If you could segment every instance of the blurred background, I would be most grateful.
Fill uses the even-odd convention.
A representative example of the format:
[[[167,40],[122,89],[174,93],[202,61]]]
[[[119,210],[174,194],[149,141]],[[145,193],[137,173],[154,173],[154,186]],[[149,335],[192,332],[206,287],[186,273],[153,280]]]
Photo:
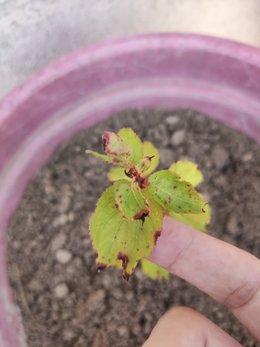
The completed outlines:
[[[143,33],[158,32],[189,32],[206,34],[223,37],[258,46],[260,45],[260,0],[254,0],[75,0],[71,1],[63,0],[0,0],[0,98],[19,83],[57,57],[81,47],[90,45],[103,40]]]

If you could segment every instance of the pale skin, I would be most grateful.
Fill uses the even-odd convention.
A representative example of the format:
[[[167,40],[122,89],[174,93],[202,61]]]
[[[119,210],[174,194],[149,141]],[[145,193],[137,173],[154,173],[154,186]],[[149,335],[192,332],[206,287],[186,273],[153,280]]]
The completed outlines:
[[[164,220],[163,231],[149,259],[162,266],[172,273],[184,279],[206,293],[214,299],[227,307],[230,311],[249,331],[260,343],[260,260],[248,253],[227,243],[195,230],[191,227],[166,217]],[[148,340],[144,343],[143,347],[240,347],[242,345],[201,314],[191,309],[182,307],[177,307],[172,309],[161,318],[153,330]]]

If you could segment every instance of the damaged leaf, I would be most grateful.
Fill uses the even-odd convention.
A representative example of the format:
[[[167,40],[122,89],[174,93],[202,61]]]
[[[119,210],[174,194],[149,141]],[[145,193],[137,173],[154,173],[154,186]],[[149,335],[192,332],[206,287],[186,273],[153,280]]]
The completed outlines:
[[[152,200],[149,206],[150,212],[144,219],[134,219],[126,218],[124,214],[117,208],[115,204],[117,192],[121,185],[125,185],[125,182],[117,181],[103,193],[98,201],[97,206],[90,220],[90,234],[93,245],[98,254],[96,261],[98,265],[111,265],[123,270],[123,274],[126,279],[132,274],[139,260],[149,255],[154,246],[154,235],[157,230],[161,230],[163,217],[163,212],[159,206]],[[125,213],[129,214],[129,211],[124,209]],[[122,191],[126,188],[123,186]]]
[[[148,203],[142,194],[140,188],[135,184],[130,184],[130,182],[122,181],[118,181],[118,185],[116,189],[115,198],[115,205],[122,214],[124,216],[128,219],[133,221],[134,220],[141,220],[144,222],[145,218],[149,215],[150,211]]]
[[[210,208],[203,197],[194,187],[202,181],[203,177],[196,164],[185,160],[172,164],[169,169],[152,173],[159,164],[159,152],[150,142],[142,142],[131,128],[123,128],[117,133],[106,131],[102,135],[104,154],[102,154],[88,150],[86,152],[108,163],[116,166],[109,171],[108,178],[114,183],[101,195],[94,212],[91,216],[89,227],[93,246],[97,253],[96,263],[99,271],[103,270],[108,266],[113,266],[122,270],[124,279],[128,279],[135,269],[139,261],[145,274],[154,279],[167,279],[169,274],[166,270],[144,258],[149,256],[162,232],[163,216],[168,215],[178,220],[191,225],[198,230],[205,231],[210,219]]]
[[[154,147],[152,143],[145,141],[142,145],[142,147],[139,146],[139,142],[136,141],[134,153],[136,150],[139,155],[137,156],[136,154],[135,159],[139,158],[138,159],[136,169],[144,177],[148,175],[155,170],[159,163],[159,154],[158,150]],[[125,168],[119,167],[111,168],[108,173],[108,177],[111,182],[121,179],[126,179],[126,172]],[[138,135],[132,135],[134,139]],[[129,135],[128,133],[128,143],[129,143]],[[121,130],[128,129],[129,128],[125,128]],[[124,138],[125,139],[127,138],[125,135]]]
[[[132,150],[130,146],[118,135],[112,132],[105,131],[102,136],[103,147],[105,152],[108,156],[117,157],[126,157],[126,158],[131,156]]]
[[[129,162],[134,165],[138,164],[141,159],[143,155],[143,145],[141,140],[131,128],[122,128],[118,133],[118,135],[124,142],[126,144],[131,148],[131,154],[129,158]]]
[[[149,188],[148,188],[153,195],[156,200],[162,207],[167,212],[200,214],[205,212],[204,210],[207,203],[199,194],[191,184],[185,181],[182,181],[177,175],[173,173],[168,170],[164,170],[156,172],[149,177]]]

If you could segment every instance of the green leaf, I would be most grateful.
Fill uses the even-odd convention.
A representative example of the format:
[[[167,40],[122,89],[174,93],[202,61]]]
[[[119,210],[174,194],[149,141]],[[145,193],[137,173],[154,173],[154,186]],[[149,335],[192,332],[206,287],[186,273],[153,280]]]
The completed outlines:
[[[206,205],[204,208],[205,213],[197,214],[192,214],[186,213],[188,214],[182,214],[171,212],[169,214],[171,217],[186,224],[190,225],[194,228],[201,231],[206,231],[207,227],[207,226],[210,222],[211,215],[211,211],[209,205]]]
[[[172,166],[168,169],[172,172],[180,176],[180,178],[190,183],[194,186],[196,186],[203,181],[203,175],[195,163],[185,160],[181,160],[171,165]],[[204,209],[205,213],[198,214],[194,214],[186,213],[188,214],[183,214],[172,212],[170,214],[173,218],[182,222],[190,225],[194,228],[201,231],[206,231],[206,226],[210,223],[211,213],[209,205],[205,205]]]
[[[88,154],[89,154],[108,163],[111,163],[111,159],[106,155],[101,154],[97,152],[90,150],[86,150],[85,153]]]
[[[115,197],[116,206],[126,218],[133,221],[136,220],[141,220],[144,222],[146,217],[150,215],[150,211],[148,203],[142,194],[140,189],[136,184],[125,181],[120,181],[120,185],[116,188],[116,192]]]
[[[145,197],[149,202],[149,206],[151,213],[143,220],[131,220],[126,218],[116,206],[116,191],[124,181],[117,181],[104,192],[98,201],[97,206],[90,219],[90,234],[94,248],[97,252],[97,265],[99,269],[104,269],[108,264],[124,270],[123,274],[126,279],[132,274],[139,260],[144,257],[148,256],[154,247],[156,236],[162,227],[163,213],[160,207],[153,199],[149,199],[149,192],[147,192]]]
[[[152,279],[157,280],[163,280],[161,279],[167,280],[169,277],[169,272],[163,268],[156,264],[144,258],[145,259],[141,259],[141,266],[143,271],[146,275]]]
[[[131,181],[131,180],[125,173],[125,169],[121,167],[114,167],[116,168],[111,168],[108,173],[108,179],[113,182],[118,180],[125,179],[129,181]]]
[[[147,176],[148,175],[155,170],[159,163],[159,153],[157,149],[155,148],[151,142],[145,141],[143,144],[143,158],[139,164],[137,165],[137,169],[138,171],[139,169],[143,176]]]
[[[132,153],[129,158],[129,161],[134,165],[136,164],[142,159],[143,155],[143,145],[141,140],[131,128],[122,128],[118,133],[118,135],[124,142],[126,144],[131,148]]]
[[[186,213],[193,213],[191,214],[203,213],[205,207],[207,203],[206,202],[193,187],[190,183],[180,180],[178,176],[168,170],[163,170],[157,172],[153,174],[149,177],[149,185],[148,189],[156,200],[167,212]]]
[[[195,187],[196,186],[200,183],[201,183],[203,179],[203,175],[201,171],[198,169],[197,164],[194,163],[190,161],[184,160],[180,160],[170,166],[169,171],[170,171],[176,174],[181,177],[181,179],[190,183]]]

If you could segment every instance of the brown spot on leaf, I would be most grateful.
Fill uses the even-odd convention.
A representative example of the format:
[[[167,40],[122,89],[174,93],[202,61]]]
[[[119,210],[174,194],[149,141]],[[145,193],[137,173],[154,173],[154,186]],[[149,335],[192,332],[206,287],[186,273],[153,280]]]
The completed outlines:
[[[154,245],[156,245],[158,239],[161,235],[161,231],[159,230],[157,231],[155,231],[154,236]]]
[[[119,164],[120,162],[120,160],[115,158],[112,159],[114,160],[112,160],[114,164]]]
[[[148,187],[149,185],[149,183],[147,179],[140,176],[136,177],[135,179],[138,184],[140,188],[140,189],[144,189]]]
[[[124,270],[126,270],[129,260],[128,256],[125,254],[121,252],[120,251],[117,255],[117,259],[122,261],[122,266]]]
[[[115,203],[115,206],[118,210],[119,206],[118,203]]]
[[[121,252],[119,252],[117,256],[117,259],[122,261],[123,273],[123,277],[127,282],[130,276],[127,272],[128,271],[126,271],[129,260],[128,256],[125,254]]]
[[[174,189],[177,189],[177,186],[175,185],[174,184],[172,188]]]
[[[135,214],[134,219],[137,220],[142,220],[142,223],[144,223],[146,217],[149,216],[150,211],[147,209],[144,208],[142,209],[137,213]]]
[[[109,143],[110,143],[110,138],[109,133],[110,132],[104,131],[102,137],[102,142],[104,151],[106,151],[106,149]]]

